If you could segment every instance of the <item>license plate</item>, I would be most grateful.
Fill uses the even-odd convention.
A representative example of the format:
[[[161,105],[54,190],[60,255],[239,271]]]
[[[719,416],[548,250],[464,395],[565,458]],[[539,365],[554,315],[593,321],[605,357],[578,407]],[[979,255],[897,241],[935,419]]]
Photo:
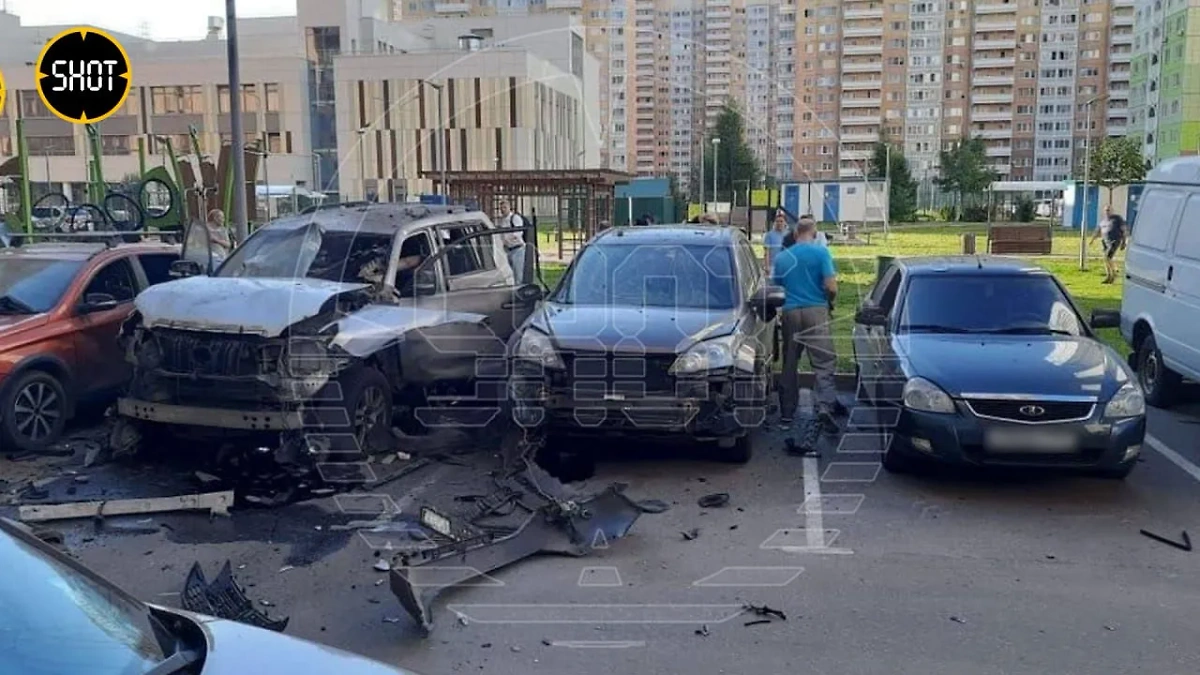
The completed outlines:
[[[1017,454],[1042,454],[1069,453],[1077,451],[1079,438],[1074,432],[1064,430],[1014,428],[998,427],[987,430],[985,437],[985,446],[989,451]]]

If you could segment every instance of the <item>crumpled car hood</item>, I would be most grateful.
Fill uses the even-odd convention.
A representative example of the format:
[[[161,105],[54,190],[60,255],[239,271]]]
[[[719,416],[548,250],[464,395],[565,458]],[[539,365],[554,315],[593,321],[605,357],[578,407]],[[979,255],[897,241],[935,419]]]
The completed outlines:
[[[320,314],[328,302],[341,294],[368,289],[369,285],[332,282],[314,279],[283,279],[216,277],[198,276],[149,287],[136,298],[135,306],[147,328],[162,327],[186,330],[252,334],[275,338],[291,325]]]

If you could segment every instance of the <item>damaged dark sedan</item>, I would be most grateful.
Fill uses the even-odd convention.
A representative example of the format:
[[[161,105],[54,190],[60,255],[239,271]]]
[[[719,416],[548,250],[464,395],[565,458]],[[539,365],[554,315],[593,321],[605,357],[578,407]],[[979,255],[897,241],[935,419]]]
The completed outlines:
[[[119,421],[111,440],[116,451],[145,442],[147,434],[167,433],[212,439],[242,438],[260,447],[276,448],[277,458],[286,463],[305,458],[355,461],[365,454],[391,449],[393,423],[417,433],[448,409],[460,416],[448,423],[483,426],[498,417],[505,397],[505,341],[541,298],[543,289],[532,282],[534,255],[527,255],[525,269],[513,273],[500,240],[504,234],[526,232],[495,228],[485,214],[460,207],[378,204],[282,218],[259,229],[217,266],[203,228],[190,228],[177,272],[186,277],[148,290],[137,297],[134,314],[121,330],[127,356],[136,371],[128,395],[118,402]]]
[[[776,313],[783,301],[782,289],[770,285],[747,239],[739,229],[723,227],[659,226],[609,230],[597,236],[577,257],[554,292],[521,329],[510,345],[515,357],[512,392],[517,422],[540,428],[552,435],[643,435],[715,442],[721,458],[737,462],[749,461],[753,431],[765,418]]]

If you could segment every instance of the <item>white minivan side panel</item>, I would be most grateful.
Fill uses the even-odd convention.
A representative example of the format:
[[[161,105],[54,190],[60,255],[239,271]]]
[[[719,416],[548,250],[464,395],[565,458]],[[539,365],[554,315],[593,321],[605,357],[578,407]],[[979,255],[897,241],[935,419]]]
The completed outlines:
[[[1121,313],[1121,327],[1124,337],[1132,344],[1133,328],[1137,321],[1144,320],[1151,326],[1158,346],[1168,367],[1190,378],[1200,376],[1200,366],[1194,355],[1194,339],[1196,326],[1200,326],[1200,307],[1187,308],[1173,289],[1177,288],[1175,258],[1171,250],[1175,238],[1176,226],[1187,201],[1193,214],[1200,214],[1200,201],[1189,202],[1191,195],[1200,195],[1200,191],[1190,192],[1187,188],[1174,186],[1158,186],[1150,184],[1144,192],[1126,256],[1126,278],[1124,283]]]
[[[1166,363],[1169,367],[1191,379],[1200,379],[1200,190],[1189,195],[1175,230],[1171,248],[1172,256],[1168,266],[1166,296],[1171,309],[1165,316],[1159,317],[1159,329],[1165,337],[1159,344]]]

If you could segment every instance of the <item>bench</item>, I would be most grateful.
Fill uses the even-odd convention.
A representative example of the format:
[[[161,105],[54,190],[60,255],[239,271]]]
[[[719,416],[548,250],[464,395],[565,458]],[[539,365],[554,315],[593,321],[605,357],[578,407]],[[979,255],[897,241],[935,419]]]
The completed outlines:
[[[1052,231],[1049,225],[994,225],[989,227],[988,234],[988,253],[998,255],[1008,255],[1012,254],[1027,255],[1049,255],[1052,251]]]

